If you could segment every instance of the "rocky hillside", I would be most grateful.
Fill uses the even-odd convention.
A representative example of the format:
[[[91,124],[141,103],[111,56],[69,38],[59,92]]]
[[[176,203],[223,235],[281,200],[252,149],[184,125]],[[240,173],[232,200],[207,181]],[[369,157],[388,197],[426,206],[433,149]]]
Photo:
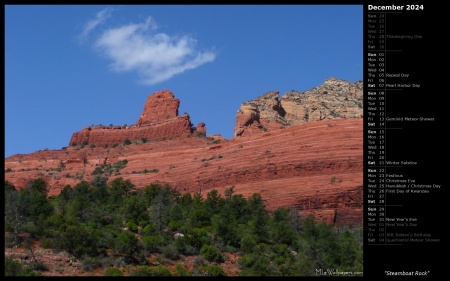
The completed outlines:
[[[361,81],[353,83],[335,78],[327,78],[324,84],[304,92],[291,91],[283,95],[280,99],[279,91],[271,91],[251,101],[243,102],[237,113],[234,137],[242,137],[265,132],[270,130],[282,128],[288,126],[323,120],[332,119],[362,118],[363,114],[363,86]]]
[[[167,90],[150,95],[136,124],[127,128],[89,127],[73,135],[68,147],[61,150],[47,150],[15,155],[5,159],[5,178],[19,188],[24,186],[29,180],[41,177],[46,180],[51,189],[49,195],[57,195],[66,184],[73,186],[82,180],[92,181],[98,175],[107,176],[109,181],[119,177],[130,180],[140,189],[153,182],[167,183],[181,192],[206,192],[216,188],[222,195],[226,188],[235,186],[234,191],[248,197],[254,193],[260,193],[270,210],[280,207],[294,207],[304,214],[313,213],[317,217],[338,225],[349,225],[362,224],[363,158],[363,133],[362,110],[359,106],[362,101],[361,84],[354,84],[336,79],[328,79],[325,84],[303,93],[291,92],[280,99],[277,92],[271,92],[251,102],[243,104],[237,117],[236,127],[243,131],[230,141],[220,137],[206,137],[206,125],[200,122],[194,130],[188,115],[178,116],[179,101]],[[252,117],[245,122],[243,116]],[[124,139],[129,139],[131,143],[125,143]]]

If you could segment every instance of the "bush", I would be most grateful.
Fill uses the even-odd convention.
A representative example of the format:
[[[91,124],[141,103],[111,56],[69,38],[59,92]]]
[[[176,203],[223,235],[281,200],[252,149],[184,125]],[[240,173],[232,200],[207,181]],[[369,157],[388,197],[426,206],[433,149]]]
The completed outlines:
[[[255,235],[247,234],[241,239],[241,250],[244,252],[248,253],[252,253],[255,248],[257,244],[256,241],[257,241],[257,237]]]
[[[179,276],[192,276],[192,273],[184,267],[182,263],[178,263],[180,264],[177,264],[176,269],[176,275]]]
[[[193,262],[195,265],[200,266],[204,266],[206,265],[206,261],[201,257],[196,257]]]
[[[117,268],[106,268],[104,272],[104,276],[123,276],[123,274],[121,270]]]
[[[179,255],[179,253],[177,248],[174,244],[170,244],[164,247],[162,252],[164,256],[165,257],[169,259],[174,260],[178,259]]]
[[[132,271],[131,270],[130,276],[155,276],[153,275],[153,271],[150,267],[146,266],[141,266],[141,267],[136,269]]]
[[[138,231],[138,227],[136,223],[135,224],[134,220],[130,220],[127,224],[127,226],[129,229],[131,231],[136,233]]]
[[[4,266],[5,264],[4,271],[4,275],[7,276],[41,276],[41,273],[37,272],[34,272],[30,267],[24,266],[19,262],[10,257],[5,257]]]
[[[220,266],[216,265],[210,265],[205,268],[205,275],[208,276],[227,276],[223,269]]]
[[[169,270],[169,269],[166,268],[161,266],[158,266],[158,267],[154,269],[154,275],[152,276],[172,276],[172,275]]]
[[[5,259],[4,266],[5,266],[4,270],[5,276],[19,276],[19,274],[22,270],[22,264],[19,262],[10,257],[5,257]]]
[[[206,259],[211,262],[222,262],[224,261],[223,257],[220,252],[216,247],[205,244],[205,245],[202,246],[200,250],[202,256]]]
[[[84,256],[81,265],[81,267],[83,271],[88,272],[92,271],[95,269],[99,268],[101,265],[101,264],[100,260],[96,257],[94,257]]]
[[[123,145],[131,145],[132,142],[127,138],[126,138],[123,143]]]
[[[150,251],[151,252],[159,252],[161,247],[163,246],[163,241],[164,241],[163,237],[159,236],[144,236],[142,240],[144,245],[145,245],[146,250]]]

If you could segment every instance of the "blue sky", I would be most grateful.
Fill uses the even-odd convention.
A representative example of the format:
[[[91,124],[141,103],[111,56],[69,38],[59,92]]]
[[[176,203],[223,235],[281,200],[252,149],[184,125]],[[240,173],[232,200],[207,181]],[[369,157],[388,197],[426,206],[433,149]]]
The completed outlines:
[[[140,116],[147,96],[162,89],[169,89],[181,100],[179,114],[188,112],[194,125],[205,121],[208,135],[221,134],[226,138],[232,138],[236,113],[242,103],[276,89],[282,94],[291,90],[305,91],[321,84],[330,76],[353,82],[363,79],[363,9],[362,5],[177,5],[9,5],[5,8],[5,157],[18,153],[25,154],[44,149],[60,149],[68,144],[72,133],[91,125],[113,125],[134,124]]]

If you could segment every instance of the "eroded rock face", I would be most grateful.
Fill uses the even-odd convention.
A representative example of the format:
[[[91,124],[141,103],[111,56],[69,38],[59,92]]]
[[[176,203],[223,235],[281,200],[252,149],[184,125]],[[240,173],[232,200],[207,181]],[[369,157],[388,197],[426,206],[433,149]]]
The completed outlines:
[[[335,78],[328,78],[324,84],[304,92],[300,92],[292,91],[287,93],[280,99],[279,92],[273,91],[266,94],[251,101],[243,103],[237,113],[234,133],[234,137],[243,137],[261,133],[288,126],[322,120],[342,118],[346,119],[351,118],[362,118],[363,110],[363,87],[362,82],[353,83]]]
[[[167,120],[178,116],[178,112],[180,100],[175,98],[173,93],[167,90],[161,90],[149,96],[146,101],[143,111],[139,119],[137,120],[136,125],[152,124],[158,122]]]

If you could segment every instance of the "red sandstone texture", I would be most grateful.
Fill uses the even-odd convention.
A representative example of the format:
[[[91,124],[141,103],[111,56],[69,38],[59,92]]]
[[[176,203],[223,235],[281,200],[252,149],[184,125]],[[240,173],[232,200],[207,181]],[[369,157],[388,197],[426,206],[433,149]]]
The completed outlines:
[[[162,90],[153,94],[148,97],[144,106],[143,112],[140,117],[136,123],[136,125],[149,124],[177,117],[180,100],[175,98],[173,93],[167,90]]]
[[[109,181],[119,177],[130,180],[140,189],[153,182],[167,183],[183,193],[201,191],[204,196],[212,189],[217,189],[222,195],[226,188],[234,186],[235,193],[242,194],[247,197],[254,193],[260,193],[270,211],[278,207],[294,207],[304,214],[312,213],[318,218],[337,225],[361,225],[363,220],[362,204],[363,200],[363,122],[361,118],[318,121],[275,129],[252,136],[227,140],[220,138],[202,138],[192,134],[174,139],[156,140],[136,144],[104,147],[100,145],[93,147],[72,147],[62,150],[46,150],[24,155],[15,155],[5,159],[5,178],[20,189],[30,180],[41,177],[46,180],[50,188],[49,196],[58,195],[66,184],[73,186],[82,180],[92,181],[94,168],[106,163],[113,164],[124,159],[128,161],[127,166],[109,177]],[[100,144],[110,144],[118,140],[102,141],[109,135],[100,135],[101,129],[95,130],[83,133]],[[118,132],[127,132],[127,129],[117,129]],[[189,121],[181,117],[172,120],[181,120]],[[146,170],[153,172],[141,173]]]

